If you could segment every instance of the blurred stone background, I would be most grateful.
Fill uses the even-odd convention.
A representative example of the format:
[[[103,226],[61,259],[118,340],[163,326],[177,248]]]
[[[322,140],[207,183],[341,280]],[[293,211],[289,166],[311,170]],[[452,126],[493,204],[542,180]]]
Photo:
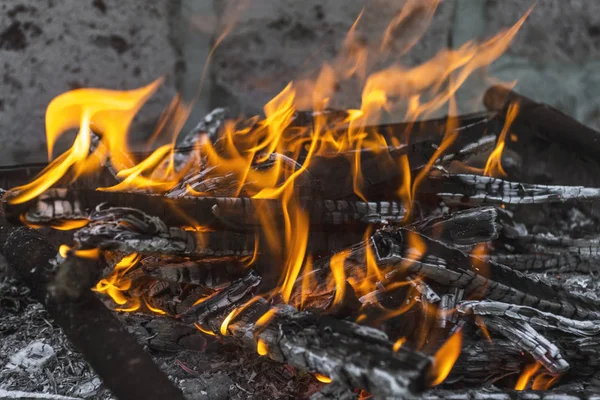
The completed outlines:
[[[389,20],[402,8],[403,0],[249,0],[1,0],[0,5],[0,165],[45,160],[44,110],[51,99],[62,92],[79,87],[99,87],[117,89],[132,89],[148,83],[164,74],[167,81],[142,110],[133,129],[138,138],[149,136],[161,111],[179,90],[187,101],[195,97],[197,101],[185,129],[190,128],[209,108],[225,105],[248,115],[260,112],[263,104],[293,79],[304,76],[340,51],[344,37],[363,7],[365,11],[359,26],[361,40],[375,46]],[[536,7],[506,54],[488,69],[488,74],[504,81],[518,81],[516,89],[523,94],[555,106],[594,127],[600,128],[600,0],[538,0]],[[443,0],[422,40],[401,61],[406,65],[413,65],[428,59],[444,46],[456,47],[471,39],[483,39],[515,23],[533,2],[521,0]],[[475,75],[459,98],[461,110],[466,112],[481,107],[476,99],[490,82]],[[214,53],[209,68],[203,70],[210,51],[220,32],[231,28],[230,32]]]

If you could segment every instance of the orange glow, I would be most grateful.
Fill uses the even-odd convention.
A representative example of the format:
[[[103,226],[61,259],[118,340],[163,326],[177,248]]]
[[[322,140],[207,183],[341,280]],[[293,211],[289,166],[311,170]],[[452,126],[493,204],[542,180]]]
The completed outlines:
[[[484,171],[484,176],[506,177],[507,175],[501,164],[501,158],[505,143],[506,137],[514,120],[518,114],[519,105],[514,102],[509,105],[506,116],[505,123],[498,138],[496,148],[491,153],[486,163]],[[515,135],[511,134],[511,138]]]
[[[458,330],[448,339],[436,353],[430,370],[430,375],[432,379],[432,382],[430,386],[434,387],[442,383],[450,373],[461,352],[462,344],[462,331]]]
[[[515,386],[515,390],[521,391],[526,389],[529,382],[532,376],[539,370],[541,365],[536,362],[535,364],[531,364],[525,367],[518,380]]]
[[[332,382],[332,379],[324,375],[318,373],[314,373],[315,378],[319,381],[327,384]]]
[[[264,356],[268,354],[268,348],[265,342],[261,339],[259,339],[257,343],[257,353],[262,356]]]
[[[205,334],[212,336],[216,336],[217,335],[213,332],[204,328],[199,324],[198,323],[194,323],[194,326],[200,331]]]

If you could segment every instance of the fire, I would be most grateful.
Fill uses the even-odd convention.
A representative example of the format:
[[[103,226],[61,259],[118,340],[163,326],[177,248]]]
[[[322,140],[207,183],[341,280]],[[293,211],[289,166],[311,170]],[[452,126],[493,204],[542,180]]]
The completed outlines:
[[[330,261],[330,265],[335,285],[335,294],[333,304],[339,304],[343,301],[346,284],[344,264],[349,253],[347,250],[336,254],[332,257]]]
[[[126,135],[132,120],[138,111],[163,80],[159,79],[144,87],[128,91],[116,91],[100,89],[77,89],[60,95],[52,100],[46,111],[46,133],[48,148],[48,157],[52,160],[52,152],[57,139],[70,129],[80,127],[72,147],[48,165],[33,182],[14,188],[11,192],[16,194],[8,199],[10,204],[19,204],[35,198],[53,185],[69,172],[73,173],[73,179],[96,168],[110,155],[111,164],[118,170],[133,167],[127,148]],[[101,135],[102,144],[90,155],[92,128]]]
[[[167,131],[173,133],[170,143],[157,148],[141,161],[136,158],[127,144],[127,133],[136,114],[161,83],[162,78],[135,90],[78,89],[60,95],[49,104],[46,114],[46,132],[50,164],[32,182],[12,189],[7,195],[9,204],[20,204],[32,200],[55,185],[65,185],[110,165],[120,183],[110,187],[95,188],[104,191],[140,191],[161,196],[180,184],[188,196],[210,196],[210,190],[183,179],[190,173],[202,173],[206,180],[227,177],[233,185],[227,196],[275,200],[280,207],[280,216],[267,207],[256,209],[257,226],[254,255],[246,261],[250,265],[267,258],[280,267],[278,285],[271,295],[289,303],[302,270],[300,309],[316,284],[309,273],[318,255],[309,250],[310,217],[304,206],[303,182],[308,179],[318,162],[337,157],[348,163],[347,176],[348,196],[369,201],[366,160],[376,163],[378,171],[400,171],[397,188],[390,195],[402,201],[408,211],[406,221],[410,220],[416,191],[436,162],[457,139],[457,107],[454,96],[471,74],[490,65],[503,54],[531,11],[527,11],[512,27],[481,43],[469,42],[456,49],[445,49],[429,60],[413,67],[404,66],[397,61],[384,68],[379,67],[392,55],[400,56],[414,46],[439,4],[439,0],[409,0],[405,8],[391,21],[375,53],[357,39],[360,15],[347,35],[340,56],[322,66],[315,78],[289,83],[264,108],[264,118],[225,121],[218,140],[199,139],[189,157],[176,160],[175,141],[191,108],[175,97],[151,139]],[[413,176],[408,155],[396,153],[415,142],[409,132],[383,133],[373,127],[390,113],[412,123],[445,111],[449,116],[441,142],[425,166],[419,165],[419,173]],[[334,305],[343,301],[348,282],[359,297],[376,291],[388,271],[380,270],[371,245],[365,247],[365,265],[362,271],[349,273],[344,266],[350,253],[342,250],[330,258],[331,288],[335,288]],[[127,275],[141,258],[135,253],[122,258],[109,276],[99,281],[93,290],[110,296],[120,311],[135,311],[144,303],[147,309],[160,314],[166,312],[150,305],[144,295],[134,296],[130,293],[133,282]],[[446,379],[461,352],[462,332],[458,329],[435,354],[431,372],[432,387],[438,385]],[[327,111],[336,106],[337,87],[345,82],[361,84],[362,92],[358,103],[338,118],[328,117]],[[485,174],[504,174],[500,161],[505,141],[519,108],[512,105],[497,144],[486,165]],[[405,256],[404,267],[426,256],[427,247],[417,234],[409,233],[406,238],[409,250]],[[57,140],[69,130],[79,128],[71,148],[53,160],[53,150]],[[415,288],[410,288],[410,298],[396,309],[386,311],[378,323],[407,311],[416,303]],[[258,298],[230,311],[220,325],[219,333],[226,336],[231,323],[242,310]],[[310,125],[294,126],[295,113],[309,107],[313,112]],[[86,225],[88,220],[53,222],[54,229],[77,229]],[[256,322],[255,338],[274,318],[275,310],[271,309]],[[81,257],[98,257],[99,250],[71,250],[62,246],[61,254],[72,252]],[[201,239],[207,229],[191,219],[184,229],[196,231]],[[269,352],[266,343],[257,338],[257,353],[265,355]],[[407,339],[402,337],[393,344],[392,351],[399,351]],[[368,241],[376,227],[370,226],[360,233]],[[401,32],[403,40],[393,52],[391,46]],[[316,374],[318,380],[329,383],[331,378]],[[209,335],[216,334],[196,324],[196,328]],[[435,307],[428,305],[424,313],[435,313]],[[483,248],[477,247],[474,256],[482,255]],[[406,24],[419,24],[405,31]],[[208,294],[193,305],[207,300]],[[363,313],[357,320],[367,319]],[[420,277],[410,277],[417,283]]]
[[[542,373],[535,377],[532,384],[532,390],[549,390],[552,386],[556,384],[560,378],[560,376],[554,376],[544,373]]]
[[[68,246],[63,244],[59,248],[59,254],[64,258],[68,257],[69,254],[72,254],[77,257],[89,259],[97,259],[100,254],[100,250],[96,248],[92,249],[79,249],[73,250]]]
[[[115,303],[121,306],[131,303],[129,307],[119,308],[118,311],[134,311],[139,309],[141,303],[139,299],[130,299],[126,294],[127,290],[131,288],[132,281],[124,276],[129,270],[136,266],[141,257],[136,253],[132,253],[121,260],[115,267],[112,273],[106,278],[99,281],[94,289],[95,291],[109,295]]]
[[[332,379],[324,375],[317,373],[314,374],[314,375],[317,380],[323,383],[331,383],[332,381]]]
[[[257,343],[257,353],[262,356],[264,356],[268,354],[268,348],[265,342],[261,339],[259,339]]]
[[[518,110],[519,108],[518,103],[511,103],[507,111],[505,123],[499,136],[496,147],[492,152],[487,160],[484,172],[485,177],[486,176],[506,177],[507,175],[501,164],[501,157],[504,149],[506,137],[514,120],[518,114]],[[515,135],[511,134],[511,138]]]
[[[460,354],[462,345],[462,330],[458,330],[448,339],[436,353],[430,371],[432,382],[430,386],[436,386],[442,383],[447,378]]]
[[[521,391],[526,389],[531,377],[537,373],[541,366],[537,361],[536,363],[529,365],[525,367],[517,382],[515,386],[515,390]]]

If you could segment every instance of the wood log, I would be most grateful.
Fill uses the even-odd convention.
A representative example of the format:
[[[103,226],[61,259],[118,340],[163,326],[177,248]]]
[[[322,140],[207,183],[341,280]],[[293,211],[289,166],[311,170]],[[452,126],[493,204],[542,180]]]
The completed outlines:
[[[454,287],[464,289],[466,297],[483,298],[521,305],[525,305],[573,319],[600,319],[600,304],[592,299],[570,293],[562,287],[551,283],[538,277],[530,277],[501,264],[488,262],[485,270],[480,270],[483,261],[445,244],[404,228],[379,229],[369,240],[357,244],[346,251],[348,255],[344,260],[345,277],[358,276],[367,276],[366,252],[370,251],[374,256],[375,262],[380,269],[387,272],[385,285],[399,279],[404,280],[408,274],[416,275],[448,288]],[[327,285],[331,278],[331,269],[328,258],[318,262],[310,273],[312,282],[316,282],[316,286],[311,289],[311,296],[335,295]],[[414,234],[427,250],[420,259],[415,258],[410,243],[405,239]],[[297,288],[292,296],[299,300],[301,294]],[[302,276],[296,282],[296,288],[302,287]]]
[[[31,289],[33,294],[44,306],[52,317],[61,327],[69,339],[79,350],[116,397],[131,399],[183,399],[182,393],[171,384],[168,379],[99,299],[90,291],[85,291],[77,300],[62,301],[54,297],[46,285],[53,279],[53,268],[50,263],[56,254],[56,250],[52,248],[41,234],[27,227],[13,228],[4,221],[0,225],[0,251],[17,274]]]
[[[186,197],[174,199],[156,195],[116,192],[101,192],[89,190],[50,189],[36,201],[19,205],[13,205],[3,202],[4,210],[17,222],[21,214],[26,213],[26,221],[35,224],[39,224],[63,220],[88,218],[92,211],[102,204],[136,208],[151,215],[159,217],[168,225],[177,226],[194,224],[242,230],[252,229],[261,223],[259,213],[272,216],[273,220],[282,220],[283,212],[279,201],[268,199],[203,197]],[[381,222],[398,223],[404,219],[405,209],[399,201],[367,202],[358,201],[302,199],[301,204],[306,208],[312,225],[323,227],[330,225],[359,224],[363,225]]]
[[[489,110],[505,114],[511,103],[517,103],[519,107],[517,116],[514,121],[514,125],[522,125],[524,129],[517,128],[518,133],[526,133],[540,137],[551,143],[559,143],[567,147],[568,151],[588,157],[594,161],[600,151],[600,133],[582,124],[573,118],[546,104],[538,103],[507,88],[499,85],[495,85],[489,88],[484,95],[483,100],[485,106]]]
[[[267,301],[261,298],[255,298],[252,302],[243,305],[226,326],[227,335],[236,339],[248,348],[256,349],[274,360],[306,370],[319,373],[328,377],[349,389],[360,388],[381,397],[400,397],[420,392],[426,387],[430,358],[420,353],[402,347],[396,352],[391,351],[392,345],[382,331],[308,312],[300,312],[290,306],[278,305],[271,307]],[[222,334],[223,319],[230,313],[217,312],[206,316],[203,320],[205,329],[209,328],[216,334]],[[267,311],[271,317],[265,321],[260,319]],[[238,307],[251,299],[247,296],[245,301],[238,301]]]
[[[529,184],[509,181],[491,177],[467,174],[448,174],[432,173],[420,191],[425,195],[429,195],[435,193],[437,197],[450,204],[466,206],[499,205],[509,206],[518,205],[555,203],[564,203],[568,201],[583,202],[597,202],[600,198],[600,189],[580,186],[568,186]]]

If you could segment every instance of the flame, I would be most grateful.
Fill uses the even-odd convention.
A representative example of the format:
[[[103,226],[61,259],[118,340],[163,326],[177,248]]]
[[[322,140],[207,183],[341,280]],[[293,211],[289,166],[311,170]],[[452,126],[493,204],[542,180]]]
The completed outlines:
[[[140,308],[141,303],[139,299],[130,299],[125,292],[131,288],[132,280],[123,277],[128,271],[137,265],[141,257],[136,253],[132,253],[119,261],[109,276],[99,281],[93,290],[102,293],[109,295],[115,303],[122,306],[130,302],[132,306],[125,308],[118,308],[117,311],[134,311]]]
[[[96,89],[79,89],[59,95],[49,105],[46,114],[46,133],[50,160],[57,140],[70,129],[79,129],[71,148],[56,158],[31,183],[12,189],[7,196],[10,204],[26,203],[56,184],[67,184],[110,163],[120,181],[115,186],[96,189],[108,191],[141,191],[162,195],[178,185],[186,189],[186,195],[208,196],[215,195],[201,183],[183,181],[189,173],[200,173],[208,181],[226,178],[232,189],[228,196],[275,200],[280,207],[276,216],[271,207],[256,207],[256,215],[260,224],[257,228],[254,253],[248,265],[265,256],[281,267],[277,289],[284,303],[290,302],[292,292],[302,269],[300,308],[314,286],[310,273],[314,256],[307,248],[310,229],[309,215],[304,207],[301,189],[318,161],[334,157],[344,158],[348,165],[348,193],[367,201],[371,194],[367,189],[366,160],[375,163],[378,170],[394,169],[401,172],[400,187],[393,193],[405,204],[409,218],[417,189],[435,163],[457,138],[457,108],[454,98],[457,91],[473,72],[487,67],[504,52],[531,11],[527,11],[512,27],[481,43],[469,42],[456,49],[445,49],[429,60],[410,68],[388,57],[402,55],[412,48],[437,10],[439,0],[409,0],[399,14],[393,18],[375,49],[359,40],[361,13],[346,36],[340,55],[322,66],[315,79],[290,82],[264,106],[264,118],[255,117],[244,121],[226,121],[216,141],[200,140],[187,160],[176,162],[175,141],[191,110],[191,104],[185,104],[179,94],[168,106],[152,136],[152,142],[165,132],[172,135],[143,160],[136,159],[128,147],[127,134],[134,116],[161,83],[162,78],[138,89],[123,91]],[[397,156],[389,150],[400,150],[415,142],[408,128],[405,132],[383,133],[374,128],[384,114],[392,114],[412,123],[445,110],[450,116],[440,143],[432,156],[416,176],[412,176],[408,155]],[[348,252],[340,252],[331,258],[332,285],[336,288],[334,304],[343,300],[346,280],[360,297],[372,292],[387,272],[379,268],[372,246],[365,247],[366,268],[350,274],[343,269]],[[124,310],[137,309],[145,299],[132,297],[129,292],[133,282],[125,275],[140,259],[133,253],[121,261],[110,275],[97,283],[95,290],[109,295]],[[337,91],[343,83],[362,86],[360,99],[340,117],[329,117],[328,110],[338,106]],[[409,250],[405,265],[423,257],[427,249],[418,235],[408,233]],[[301,126],[294,125],[297,110],[307,108],[313,111],[312,123]],[[231,321],[247,304],[231,311],[218,330],[225,336]],[[510,125],[508,117],[493,157],[499,159]],[[185,228],[196,231],[201,241],[207,229],[190,218]],[[55,229],[77,229],[88,221],[53,223]],[[436,368],[436,382],[444,380],[453,362]],[[404,312],[415,304],[410,301],[396,310],[385,310],[388,317]],[[233,23],[227,25],[215,44],[215,48],[233,28]],[[461,339],[455,334],[442,349]],[[371,226],[363,234],[368,241],[373,230]],[[268,311],[263,317],[265,326],[272,316]],[[201,80],[207,75],[204,67]]]
[[[133,118],[144,103],[151,96],[163,79],[158,79],[149,85],[135,90],[125,91],[116,91],[100,89],[77,89],[60,95],[52,100],[46,111],[46,134],[48,146],[48,156],[51,160],[55,141],[68,130],[79,126],[79,131],[72,147],[52,162],[30,183],[10,190],[17,195],[9,197],[9,204],[19,204],[35,198],[53,185],[74,166],[76,177],[98,166],[98,159],[105,159],[108,153],[111,158],[111,164],[118,170],[131,167],[132,162],[127,149],[126,134]],[[95,157],[88,156],[90,152],[92,125],[101,135],[103,146],[99,146],[94,153]]]
[[[259,339],[257,343],[257,353],[262,356],[264,356],[268,354],[268,348],[265,342],[261,339]]]
[[[324,375],[318,373],[314,373],[315,378],[319,381],[327,384],[332,382],[332,379]]]
[[[144,298],[144,302],[146,307],[151,311],[157,314],[162,315],[168,315],[168,313],[167,312],[156,307],[151,306],[147,300],[147,299]]]
[[[395,352],[399,351],[402,346],[403,346],[407,339],[404,337],[400,338],[393,344],[393,351]]]
[[[197,329],[203,333],[208,335],[211,336],[215,336],[217,335],[213,332],[204,328],[199,324],[198,323],[194,323],[194,325]]]
[[[532,384],[532,390],[549,390],[553,385],[557,383],[561,375],[553,376],[549,374],[543,373],[535,377]]]
[[[344,263],[349,254],[349,250],[345,250],[336,254],[331,258],[330,262],[330,266],[332,273],[335,285],[335,294],[333,304],[334,305],[342,303],[344,296],[346,285],[345,272],[345,268]]]
[[[430,375],[432,380],[431,387],[436,386],[442,383],[447,378],[460,354],[462,346],[462,330],[458,330],[448,339],[436,353],[430,370]]]
[[[71,254],[77,257],[88,259],[98,259],[100,254],[100,250],[96,248],[90,249],[79,249],[73,250],[68,245],[63,244],[59,246],[59,253],[63,258],[67,258]]]
[[[515,386],[515,390],[521,391],[525,390],[532,376],[540,369],[541,365],[536,362],[525,367],[518,380]]]
[[[484,175],[487,176],[506,177],[507,175],[501,164],[501,158],[504,147],[507,134],[518,113],[519,108],[518,103],[514,102],[509,105],[506,116],[505,122],[498,139],[495,149],[491,152],[486,164],[484,171]],[[514,136],[512,133],[511,138]]]

